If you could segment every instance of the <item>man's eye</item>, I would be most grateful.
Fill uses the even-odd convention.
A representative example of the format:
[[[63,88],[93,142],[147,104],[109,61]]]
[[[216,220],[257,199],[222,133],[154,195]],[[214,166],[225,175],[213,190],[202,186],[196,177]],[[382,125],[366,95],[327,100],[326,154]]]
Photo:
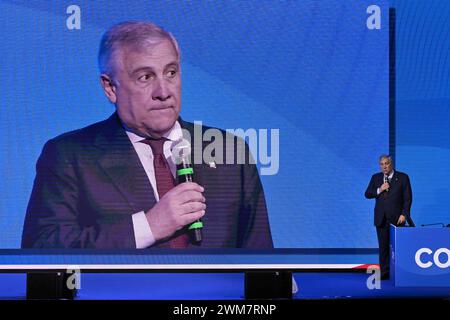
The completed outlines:
[[[153,75],[149,74],[145,74],[141,76],[138,79],[139,81],[144,82],[148,81],[153,79]]]
[[[176,77],[174,76],[177,74],[177,70],[170,70],[167,72],[167,76],[170,78]]]

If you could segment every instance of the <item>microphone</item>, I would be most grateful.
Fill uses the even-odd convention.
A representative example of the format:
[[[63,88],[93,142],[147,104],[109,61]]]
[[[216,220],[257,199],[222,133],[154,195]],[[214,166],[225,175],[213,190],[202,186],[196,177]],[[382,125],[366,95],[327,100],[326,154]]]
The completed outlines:
[[[384,183],[388,183],[389,185],[389,181],[388,176],[384,176]],[[389,188],[388,188],[384,191],[389,192]]]
[[[431,226],[439,225],[443,227],[445,227],[445,224],[443,223],[433,223],[429,224],[423,224],[420,226],[424,227]]]
[[[178,184],[186,182],[193,182],[194,169],[190,161],[191,147],[190,143],[186,139],[182,139],[174,143],[174,145],[172,148],[172,154],[175,160],[176,166],[176,170],[177,180]],[[188,229],[192,230],[194,241],[198,243],[202,241],[202,233],[203,223],[200,218],[189,226]]]

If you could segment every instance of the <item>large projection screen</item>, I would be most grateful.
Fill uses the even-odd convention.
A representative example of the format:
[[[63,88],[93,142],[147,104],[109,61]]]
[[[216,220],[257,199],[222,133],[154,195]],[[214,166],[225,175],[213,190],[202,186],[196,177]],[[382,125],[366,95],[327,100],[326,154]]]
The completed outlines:
[[[36,172],[36,162],[46,141],[62,134],[108,118],[114,111],[114,107],[106,98],[100,86],[97,59],[99,43],[103,33],[113,24],[129,20],[152,21],[174,34],[181,48],[182,90],[181,116],[185,120],[223,129],[257,132],[257,147],[252,150],[264,189],[274,247],[296,249],[360,249],[377,247],[376,236],[373,226],[373,203],[364,198],[364,192],[372,174],[378,171],[378,155],[389,152],[389,11],[387,1],[378,1],[375,7],[368,1],[327,1],[79,1],[74,8],[68,1],[45,2],[5,1],[0,2],[0,28],[3,32],[0,50],[1,66],[0,151],[0,195],[0,249],[19,249],[26,210]],[[242,254],[243,263],[252,262],[252,255]],[[268,263],[277,264],[270,254],[262,259]],[[87,264],[91,256],[87,255],[83,260]],[[27,263],[39,263],[38,257]]]

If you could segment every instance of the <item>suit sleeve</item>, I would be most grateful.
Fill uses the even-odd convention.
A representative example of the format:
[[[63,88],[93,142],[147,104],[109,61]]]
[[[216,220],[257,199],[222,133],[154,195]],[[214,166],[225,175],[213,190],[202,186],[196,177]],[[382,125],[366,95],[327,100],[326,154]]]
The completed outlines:
[[[365,192],[365,197],[368,199],[372,199],[377,197],[378,196],[377,191],[378,188],[375,183],[375,175],[373,175]]]
[[[273,244],[269,222],[268,215],[264,193],[256,165],[250,161],[241,166],[241,172],[243,184],[242,187],[243,192],[242,199],[242,203],[239,220],[239,228],[238,243],[240,243],[239,247],[257,249],[268,249],[273,248]],[[250,159],[251,155],[246,144],[246,153]]]
[[[97,224],[93,216],[86,217],[84,212],[81,197],[82,191],[77,178],[75,162],[70,155],[70,147],[64,146],[62,142],[57,143],[50,139],[44,147],[36,166],[36,175],[31,196],[28,204],[22,238],[22,248],[98,248],[102,249],[111,248],[135,248],[135,242],[133,236],[132,216],[112,215],[108,221],[103,222],[101,226]],[[125,234],[132,235],[124,238]]]
[[[412,190],[410,182],[408,175],[405,175],[405,181],[403,185],[402,184],[403,198],[403,211],[402,213],[407,217],[411,216],[410,215],[410,211],[412,204]]]

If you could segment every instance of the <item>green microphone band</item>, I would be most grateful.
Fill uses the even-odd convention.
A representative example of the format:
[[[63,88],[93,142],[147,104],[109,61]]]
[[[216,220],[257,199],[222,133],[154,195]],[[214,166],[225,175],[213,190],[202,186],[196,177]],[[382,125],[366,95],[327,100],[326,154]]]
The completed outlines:
[[[190,225],[188,229],[190,230],[194,229],[198,229],[203,228],[203,223],[201,221],[197,221]]]
[[[178,176],[182,175],[193,174],[193,168],[185,168],[177,170],[177,174]]]

